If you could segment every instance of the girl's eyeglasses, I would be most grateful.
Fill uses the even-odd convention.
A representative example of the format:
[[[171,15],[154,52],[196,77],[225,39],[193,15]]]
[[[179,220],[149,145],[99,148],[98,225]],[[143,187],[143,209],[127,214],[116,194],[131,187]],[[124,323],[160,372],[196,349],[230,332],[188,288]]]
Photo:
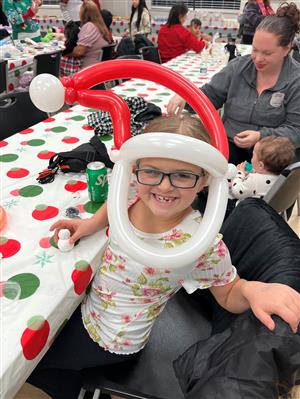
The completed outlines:
[[[166,175],[169,179],[170,183],[173,187],[185,189],[194,188],[198,180],[206,174],[203,172],[198,174],[190,172],[177,172],[167,173],[154,169],[136,169],[135,174],[136,174],[137,180],[140,184],[152,186],[156,186],[161,184]]]

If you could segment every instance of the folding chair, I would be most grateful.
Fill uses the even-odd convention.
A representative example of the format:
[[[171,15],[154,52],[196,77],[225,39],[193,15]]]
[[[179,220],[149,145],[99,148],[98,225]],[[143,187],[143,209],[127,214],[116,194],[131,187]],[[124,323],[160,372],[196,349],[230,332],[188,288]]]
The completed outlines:
[[[15,93],[8,94],[0,98],[0,141],[39,122],[43,120],[47,119],[48,115],[44,112],[35,107],[31,100],[28,92],[13,92]]]
[[[113,58],[114,50],[116,46],[116,43],[111,43],[113,44],[108,44],[108,45],[103,47],[102,50],[102,56],[100,60],[101,62],[105,61],[110,60]]]
[[[286,212],[294,205],[295,201],[298,201],[298,214],[300,217],[300,162],[297,162],[290,165],[283,170],[276,181],[268,192],[264,197],[264,201],[266,202],[274,209],[283,216],[286,221],[289,215]]]
[[[159,47],[150,46],[146,46],[148,47],[143,47],[140,49],[142,56],[144,60],[151,61],[156,63],[161,64],[161,60],[160,55],[158,48]]]
[[[36,66],[36,75],[43,74],[41,73],[46,73],[51,74],[57,77],[59,77],[60,64],[61,54],[61,50],[54,52],[51,53],[41,54],[35,56]]]

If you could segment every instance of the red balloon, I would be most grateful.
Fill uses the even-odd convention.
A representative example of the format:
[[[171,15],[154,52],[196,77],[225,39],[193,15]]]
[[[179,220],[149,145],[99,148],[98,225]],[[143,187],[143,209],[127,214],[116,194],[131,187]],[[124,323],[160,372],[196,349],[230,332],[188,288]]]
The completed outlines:
[[[63,78],[62,82],[66,89],[66,102],[72,104],[76,101],[82,105],[96,108],[100,108],[111,113],[114,129],[114,138],[116,148],[120,148],[123,142],[130,138],[130,113],[127,104],[122,98],[111,92],[92,90],[85,90],[102,82],[127,78],[137,78],[151,81],[162,85],[172,90],[184,98],[199,115],[204,125],[210,134],[212,144],[228,159],[229,150],[228,147],[228,142],[224,126],[218,113],[207,97],[192,83],[178,73],[164,66],[147,61],[130,59],[128,60],[115,60],[99,63],[86,68],[78,72],[70,78]]]

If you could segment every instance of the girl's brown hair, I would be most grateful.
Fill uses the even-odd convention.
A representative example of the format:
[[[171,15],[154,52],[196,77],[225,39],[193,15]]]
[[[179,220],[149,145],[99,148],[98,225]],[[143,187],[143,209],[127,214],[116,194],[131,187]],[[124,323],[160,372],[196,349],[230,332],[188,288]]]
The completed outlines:
[[[162,116],[154,119],[148,124],[144,130],[145,133],[156,132],[160,132],[175,133],[186,136],[198,139],[207,143],[210,143],[210,139],[209,135],[207,131],[203,125],[200,119],[189,114],[183,114],[179,116],[176,115]]]
[[[83,25],[88,22],[91,22],[96,26],[103,37],[107,42],[111,42],[110,37],[108,29],[105,24],[99,9],[95,3],[91,0],[84,0],[81,6],[80,14],[81,24],[82,25]]]

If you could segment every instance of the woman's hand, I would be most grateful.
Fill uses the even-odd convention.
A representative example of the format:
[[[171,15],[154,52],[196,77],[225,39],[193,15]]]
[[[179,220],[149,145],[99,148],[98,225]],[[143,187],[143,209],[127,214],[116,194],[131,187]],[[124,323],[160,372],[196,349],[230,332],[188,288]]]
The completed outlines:
[[[184,108],[185,104],[186,103],[184,99],[182,99],[179,95],[175,94],[170,100],[168,104],[167,105],[167,113],[170,115],[180,115]]]
[[[236,146],[240,147],[241,148],[249,148],[254,146],[260,139],[260,131],[247,130],[236,134],[236,135],[233,140]]]
[[[275,323],[271,317],[273,314],[280,317],[289,324],[293,332],[296,333],[300,322],[300,294],[289,286],[283,284],[273,283],[266,283],[254,281],[248,281],[243,284],[242,291],[243,295],[247,299],[254,314],[266,327],[272,331],[275,327]]]
[[[97,231],[94,221],[91,217],[90,219],[80,219],[64,220],[60,220],[55,223],[50,227],[50,231],[55,230],[54,235],[54,241],[57,242],[58,240],[58,234],[59,230],[64,229],[68,229],[71,235],[69,241],[71,243],[75,243],[79,239],[85,236],[87,236]]]

